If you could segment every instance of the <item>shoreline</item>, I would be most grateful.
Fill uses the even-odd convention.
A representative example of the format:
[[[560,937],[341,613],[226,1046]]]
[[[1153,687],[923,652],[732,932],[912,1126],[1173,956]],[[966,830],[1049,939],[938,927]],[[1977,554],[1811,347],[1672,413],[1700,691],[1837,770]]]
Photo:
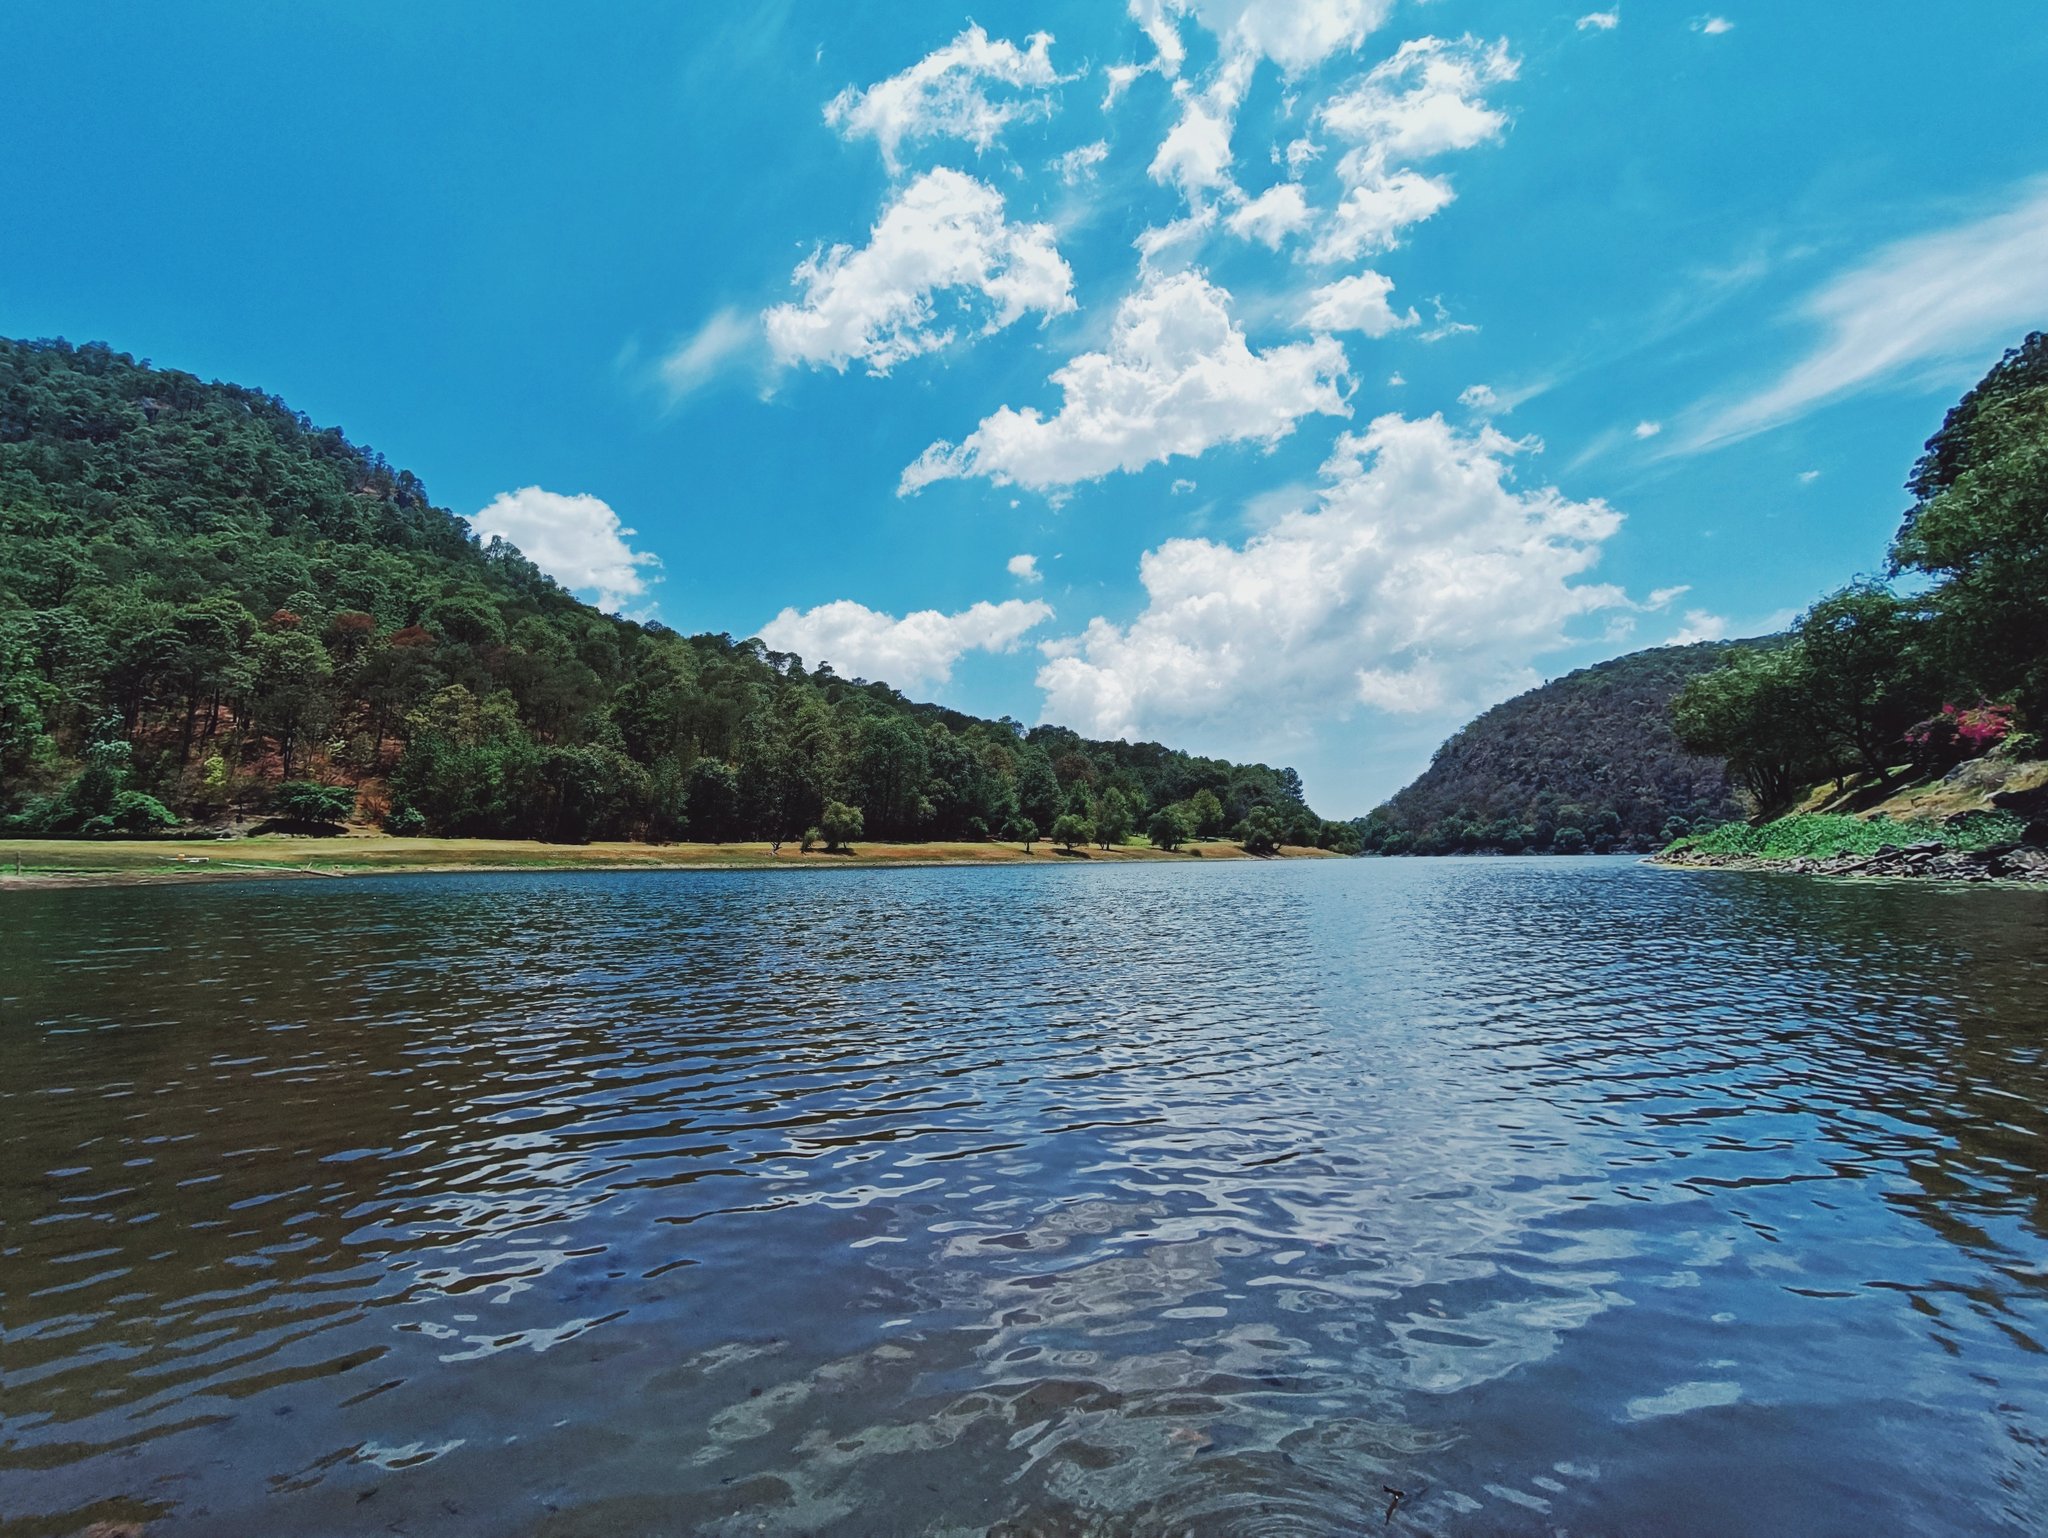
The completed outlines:
[[[1981,850],[1955,850],[1936,844],[1921,844],[1881,850],[1872,854],[1850,854],[1776,859],[1753,855],[1707,853],[1687,850],[1667,851],[1649,856],[1645,863],[1671,869],[1723,870],[1819,877],[1834,880],[1889,881],[1954,885],[1994,885],[2005,889],[2038,890],[2048,887],[2048,849],[2025,845],[1998,846]]]
[[[0,840],[0,891],[207,883],[239,880],[326,879],[381,875],[508,874],[625,871],[909,869],[1262,859],[1343,858],[1332,851],[1286,845],[1278,856],[1254,856],[1233,842],[1217,841],[1170,852],[1141,844],[1066,852],[1040,840],[1028,854],[1020,844],[955,842],[919,844],[864,842],[844,853],[804,852],[787,842],[778,856],[767,843],[554,845],[520,840],[397,838],[384,835],[346,835],[330,838],[277,836],[238,840]]]

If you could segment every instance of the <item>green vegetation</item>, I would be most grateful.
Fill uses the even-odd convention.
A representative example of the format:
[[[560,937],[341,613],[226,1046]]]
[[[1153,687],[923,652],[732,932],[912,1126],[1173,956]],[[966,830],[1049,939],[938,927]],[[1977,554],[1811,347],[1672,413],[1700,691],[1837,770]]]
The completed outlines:
[[[1943,823],[1896,821],[1884,816],[1866,818],[1839,814],[1795,814],[1755,826],[1735,821],[1676,841],[1671,851],[1780,860],[1878,853],[1881,849],[1930,844],[1957,851],[1988,849],[2018,841],[2026,821],[2007,813],[1975,813]]]
[[[1687,754],[1667,718],[1670,702],[1688,683],[1720,666],[1732,653],[1726,642],[1641,651],[1578,671],[1492,708],[1442,745],[1423,775],[1355,826],[1367,851],[1391,854],[1548,853],[1654,849],[1701,822],[1709,825],[1740,813],[1726,788],[1720,758]]]
[[[1785,808],[1809,784],[1856,779],[1866,795],[1881,796],[1902,777],[1935,775],[2010,740],[2009,752],[2037,740],[2048,719],[2048,339],[2037,332],[2011,352],[1948,414],[1906,483],[1915,499],[1889,552],[1888,575],[1911,586],[1861,579],[1820,600],[1769,650],[1746,649],[1686,687],[1672,704],[1672,719],[1681,743],[1698,754],[1723,756],[1760,817]]]
[[[792,840],[979,841],[1005,829],[1051,830],[1058,843],[1121,842],[1162,808],[1181,807],[1201,836],[1217,836],[1258,814],[1292,845],[1346,848],[1355,835],[1310,810],[1295,771],[1191,756],[1156,744],[1089,741],[1063,729],[973,718],[727,635],[691,635],[605,615],[571,597],[507,543],[479,546],[462,520],[432,505],[420,480],[264,394],[142,364],[102,346],[0,341],[0,830],[105,835],[269,817],[308,824],[360,813],[396,834],[555,840]]]

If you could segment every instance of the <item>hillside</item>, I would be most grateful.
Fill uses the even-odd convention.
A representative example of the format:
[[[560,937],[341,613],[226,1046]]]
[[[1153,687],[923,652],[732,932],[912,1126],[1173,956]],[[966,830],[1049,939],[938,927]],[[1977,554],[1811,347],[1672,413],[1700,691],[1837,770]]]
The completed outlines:
[[[1737,643],[1715,642],[1640,651],[1572,673],[1489,709],[1443,744],[1424,773],[1360,823],[1364,847],[1371,852],[1416,854],[1535,850],[1652,850],[1698,823],[1716,823],[1742,814],[1727,788],[1722,761],[1685,752],[1669,721],[1670,701],[1687,683],[1719,666]]]
[[[958,839],[1050,831],[1067,814],[1118,832],[1173,804],[1193,832],[1246,826],[1292,843],[1335,845],[1351,830],[1315,817],[1293,772],[965,716],[725,634],[688,635],[606,615],[574,598],[506,543],[478,544],[461,518],[433,506],[420,480],[263,393],[150,366],[99,345],[0,341],[0,827],[20,833],[132,833],[280,818],[292,826],[372,819],[392,832],[558,840],[795,838],[820,821],[879,839]]]

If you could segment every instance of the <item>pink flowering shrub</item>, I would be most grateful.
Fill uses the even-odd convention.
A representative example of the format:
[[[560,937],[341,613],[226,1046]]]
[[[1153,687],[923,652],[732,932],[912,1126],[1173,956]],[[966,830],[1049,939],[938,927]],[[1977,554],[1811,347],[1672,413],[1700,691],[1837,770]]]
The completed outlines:
[[[1916,760],[1927,765],[1951,764],[1984,754],[2004,740],[2011,730],[2013,711],[2011,705],[1981,701],[1970,708],[1946,703],[1938,714],[1909,727],[1903,738],[1913,749]]]

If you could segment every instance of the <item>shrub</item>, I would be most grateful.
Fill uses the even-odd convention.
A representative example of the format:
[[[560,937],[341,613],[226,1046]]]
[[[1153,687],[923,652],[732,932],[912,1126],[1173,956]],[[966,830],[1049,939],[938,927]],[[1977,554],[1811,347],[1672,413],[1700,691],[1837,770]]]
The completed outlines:
[[[804,831],[801,837],[800,848],[801,853],[810,853],[823,840],[823,833],[817,826],[811,826]]]
[[[340,823],[351,817],[355,811],[356,793],[351,787],[303,781],[281,783],[273,795],[272,804],[278,815],[297,821],[313,823]]]
[[[1936,842],[1949,850],[1970,851],[2018,841],[2026,828],[2023,820],[2007,812],[1972,812],[1943,824],[1818,813],[1792,815],[1758,826],[1732,821],[1676,841],[1672,849],[1780,860],[1875,853],[1883,847]]]
[[[837,851],[847,847],[853,840],[862,836],[864,829],[863,813],[860,809],[841,802],[827,800],[819,825],[825,839],[827,851]]]
[[[419,810],[406,802],[396,802],[386,813],[382,820],[383,829],[391,835],[403,837],[423,836],[427,828],[427,820]]]

